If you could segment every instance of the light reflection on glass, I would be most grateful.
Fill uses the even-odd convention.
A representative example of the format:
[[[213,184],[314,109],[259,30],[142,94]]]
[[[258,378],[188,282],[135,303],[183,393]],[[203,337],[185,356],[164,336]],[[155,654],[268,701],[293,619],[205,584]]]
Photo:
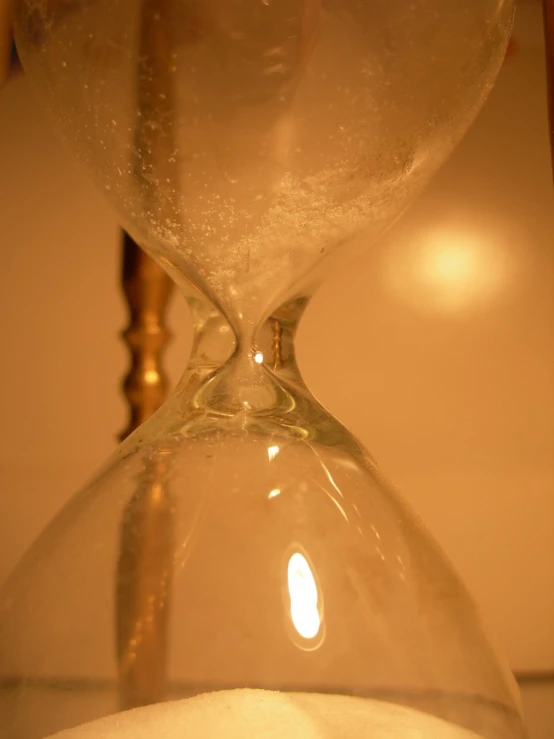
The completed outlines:
[[[268,447],[268,457],[269,461],[272,461],[280,451],[279,447],[275,445]]]
[[[345,510],[339,501],[335,498],[333,494],[328,490],[318,481],[314,478],[310,477],[310,482],[319,488],[336,507],[343,518],[347,523],[349,520],[347,514]],[[342,492],[341,495],[342,498]]]
[[[314,639],[320,631],[321,619],[318,604],[318,591],[314,576],[306,559],[301,553],[297,552],[290,557],[288,565],[288,584],[291,618],[294,626],[299,635],[306,639]]]
[[[254,361],[259,364],[262,364],[264,360],[264,356],[262,352],[259,351],[255,353],[254,357]]]
[[[281,493],[281,490],[279,488],[275,488],[270,491],[268,495],[268,498],[271,499],[277,496]]]
[[[309,444],[310,451],[311,450],[318,460],[328,480],[338,495],[342,498],[344,497],[342,492],[335,481],[330,471],[317,450]],[[320,488],[331,501],[335,505],[346,522],[348,522],[348,516],[344,508],[334,496],[334,495],[316,480],[312,478],[311,481]]]

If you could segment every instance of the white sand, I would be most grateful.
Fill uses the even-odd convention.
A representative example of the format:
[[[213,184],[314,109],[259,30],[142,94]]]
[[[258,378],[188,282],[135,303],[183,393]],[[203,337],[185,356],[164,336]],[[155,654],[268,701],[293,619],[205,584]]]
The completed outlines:
[[[476,734],[415,710],[379,701],[343,696],[299,693],[295,694],[243,689],[205,694],[196,697],[123,712],[55,735],[59,739],[271,739],[285,737],[289,739],[421,739],[480,739]]]

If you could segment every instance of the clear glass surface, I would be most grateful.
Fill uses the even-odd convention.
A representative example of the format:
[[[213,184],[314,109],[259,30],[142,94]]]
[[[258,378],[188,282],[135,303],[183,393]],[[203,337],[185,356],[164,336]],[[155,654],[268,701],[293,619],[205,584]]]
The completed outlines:
[[[318,283],[340,259],[371,243],[405,208],[463,135],[483,102],[502,63],[514,9],[509,0],[325,0],[20,0],[16,5],[17,39],[23,63],[66,137],[118,210],[123,224],[176,279],[191,306],[196,334],[191,359],[179,386],[159,412],[124,442],[94,481],[72,500],[22,561],[0,597],[0,738],[35,739],[126,710],[125,715],[86,730],[93,736],[171,736],[183,725],[187,736],[411,737],[517,739],[524,736],[514,681],[490,645],[473,602],[425,528],[380,473],[360,443],[314,399],[303,382],[293,355],[296,326]]]

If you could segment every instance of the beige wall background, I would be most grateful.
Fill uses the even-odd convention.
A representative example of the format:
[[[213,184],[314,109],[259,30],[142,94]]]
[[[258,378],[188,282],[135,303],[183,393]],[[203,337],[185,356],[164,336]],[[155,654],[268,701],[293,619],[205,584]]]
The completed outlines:
[[[426,521],[468,583],[516,670],[554,670],[554,204],[548,150],[541,18],[538,6],[521,6],[516,32],[520,52],[507,62],[489,102],[465,141],[416,205],[382,243],[326,283],[308,311],[299,335],[299,359],[306,379],[319,398],[359,436]],[[114,448],[116,434],[124,426],[125,408],[117,388],[128,360],[118,335],[127,318],[118,285],[119,240],[116,217],[56,137],[24,78],[14,79],[0,94],[0,455],[0,582],[55,512]],[[185,364],[190,340],[190,322],[182,300],[176,296],[170,315],[175,336],[166,363],[174,382]]]

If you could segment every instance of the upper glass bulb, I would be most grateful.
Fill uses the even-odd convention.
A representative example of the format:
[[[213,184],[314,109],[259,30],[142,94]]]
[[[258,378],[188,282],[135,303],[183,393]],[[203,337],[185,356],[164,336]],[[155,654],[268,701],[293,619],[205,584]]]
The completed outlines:
[[[71,143],[116,206],[127,229],[177,278],[192,310],[196,334],[190,363],[180,384],[164,407],[122,445],[97,478],[68,505],[27,556],[0,597],[0,738],[33,739],[86,724],[66,737],[260,737],[264,736],[471,739],[521,739],[523,732],[514,681],[491,649],[470,598],[424,528],[379,473],[365,449],[309,393],[295,365],[293,339],[298,321],[317,283],[360,232],[368,244],[402,211],[463,135],[484,100],[504,57],[514,8],[511,0],[116,0],[20,0],[16,5],[17,37],[23,63]]]
[[[351,236],[363,230],[366,246],[399,213],[450,152],[479,110],[503,59],[514,4],[509,0],[240,0],[145,0],[129,3],[118,0],[19,0],[16,5],[18,47],[28,74],[40,88],[63,131],[116,206],[125,224],[144,246],[191,279],[236,321],[238,314],[267,313],[311,279],[315,266],[330,259]]]

